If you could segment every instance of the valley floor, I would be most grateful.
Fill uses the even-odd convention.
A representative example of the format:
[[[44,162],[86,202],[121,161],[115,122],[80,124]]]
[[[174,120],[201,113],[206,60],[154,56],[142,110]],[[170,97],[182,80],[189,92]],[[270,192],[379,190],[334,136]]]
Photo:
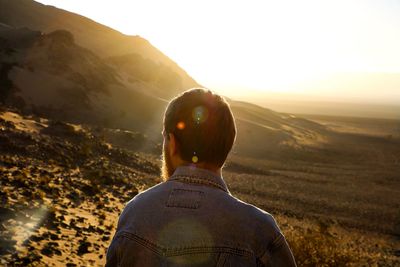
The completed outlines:
[[[239,166],[234,165],[235,172],[226,171],[224,177],[233,195],[245,201],[255,205],[273,214],[292,248],[300,266],[395,266],[400,264],[400,244],[399,233],[400,219],[398,197],[400,193],[399,166],[360,165],[312,164],[305,162],[282,162],[234,158],[235,162],[241,162],[246,166],[252,166],[253,169],[244,168],[242,173]]]

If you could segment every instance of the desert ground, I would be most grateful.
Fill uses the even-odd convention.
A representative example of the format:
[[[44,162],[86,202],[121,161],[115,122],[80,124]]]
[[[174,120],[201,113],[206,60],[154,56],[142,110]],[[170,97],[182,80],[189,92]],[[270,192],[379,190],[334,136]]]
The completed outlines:
[[[136,151],[135,142],[143,142],[133,133],[66,123],[33,116],[25,116],[9,110],[2,110],[0,116],[0,141],[1,145],[0,166],[1,183],[0,242],[0,264],[6,266],[104,266],[106,251],[116,227],[118,217],[126,202],[140,192],[160,182],[159,173],[159,144],[154,144],[154,153]],[[400,173],[398,147],[392,151],[380,150],[379,144],[384,148],[388,137],[400,144],[395,132],[390,132],[400,124],[397,120],[381,128],[381,136],[365,134],[365,121],[353,119],[351,127],[337,119],[330,118],[329,124],[340,127],[343,146],[358,139],[372,138],[369,142],[376,153],[350,161],[327,154],[324,163],[317,154],[315,162],[309,155],[305,160],[291,159],[244,157],[233,151],[224,169],[224,177],[232,194],[273,214],[292,248],[299,266],[400,266],[399,214]],[[122,135],[134,145],[129,149],[123,149],[113,140],[121,140]],[[347,126],[351,136],[342,137],[343,131]],[[354,136],[354,130],[357,126],[361,130]]]

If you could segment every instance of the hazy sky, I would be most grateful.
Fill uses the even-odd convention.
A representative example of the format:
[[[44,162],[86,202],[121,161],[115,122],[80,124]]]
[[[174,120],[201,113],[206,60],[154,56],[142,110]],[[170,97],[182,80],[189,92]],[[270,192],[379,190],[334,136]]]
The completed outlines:
[[[144,1],[120,0],[40,0],[39,2],[52,5],[78,13],[130,35],[139,35],[145,38],[180,65],[201,84],[230,96],[238,96],[251,92],[271,92],[281,94],[293,94],[334,99],[355,100],[400,103],[400,1],[394,0],[367,0],[297,1],[267,1],[203,0],[199,1],[185,0],[148,0]]]

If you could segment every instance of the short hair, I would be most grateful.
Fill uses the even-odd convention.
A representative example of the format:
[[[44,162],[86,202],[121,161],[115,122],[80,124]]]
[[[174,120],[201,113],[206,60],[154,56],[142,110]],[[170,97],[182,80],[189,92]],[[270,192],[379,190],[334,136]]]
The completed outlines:
[[[222,167],[232,147],[236,137],[236,127],[233,115],[229,105],[223,97],[209,90],[201,88],[194,88],[184,92],[171,100],[165,111],[164,120],[164,132],[168,135],[170,133],[174,134],[178,146],[178,150],[182,159],[188,162],[202,162],[210,164],[217,167]]]

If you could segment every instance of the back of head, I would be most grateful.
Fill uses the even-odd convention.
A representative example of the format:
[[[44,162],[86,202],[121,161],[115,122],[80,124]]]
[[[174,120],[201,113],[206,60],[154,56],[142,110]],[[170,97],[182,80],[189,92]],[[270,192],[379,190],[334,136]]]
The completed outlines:
[[[164,118],[164,130],[166,134],[172,133],[176,139],[180,156],[185,162],[202,163],[211,165],[219,168],[222,167],[233,145],[236,135],[236,128],[233,116],[229,105],[224,98],[208,90],[200,88],[196,88],[186,91],[172,100],[167,107]]]

